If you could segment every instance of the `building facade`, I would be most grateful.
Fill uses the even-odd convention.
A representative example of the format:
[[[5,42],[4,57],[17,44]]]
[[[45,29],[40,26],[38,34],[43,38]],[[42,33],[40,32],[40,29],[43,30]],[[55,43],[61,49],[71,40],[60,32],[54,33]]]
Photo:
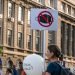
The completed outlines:
[[[59,14],[58,25],[57,40],[59,42],[56,42],[60,45],[61,51],[62,51],[64,55],[64,59],[66,62],[65,66],[66,64],[66,66],[71,68],[72,70],[74,66],[75,68],[75,5],[74,0],[70,1],[72,0],[58,0],[58,8]]]
[[[28,0],[0,0],[0,52],[1,50],[0,54],[1,52],[0,56],[2,60],[3,69],[5,72],[6,68],[6,67],[10,66],[9,65],[8,61],[11,60],[18,69],[19,65],[19,62],[22,61],[23,61],[24,57],[30,54],[35,53],[41,55],[43,55],[42,44],[43,43],[42,40],[42,31],[36,30],[31,30],[30,21],[30,10],[32,7],[39,8],[43,7],[45,2],[44,0],[39,0],[35,1],[35,0],[34,1]]]
[[[10,58],[14,61],[13,63],[18,66],[18,63],[19,61],[23,61],[24,57],[30,54],[35,53],[41,55],[43,55],[43,39],[42,41],[43,36],[43,32],[38,30],[31,30],[30,19],[30,9],[33,8],[42,8],[46,7],[50,8],[57,9],[59,13],[58,22],[58,28],[57,32],[51,31],[47,31],[46,29],[46,49],[49,43],[50,44],[57,44],[60,48],[61,50],[64,54],[64,61],[66,61],[66,66],[69,67],[73,67],[75,64],[75,57],[74,59],[75,53],[75,22],[75,3],[70,0],[39,0],[0,0],[0,50],[2,50],[1,56],[3,63],[3,68],[6,69],[4,68],[8,65],[8,61]]]

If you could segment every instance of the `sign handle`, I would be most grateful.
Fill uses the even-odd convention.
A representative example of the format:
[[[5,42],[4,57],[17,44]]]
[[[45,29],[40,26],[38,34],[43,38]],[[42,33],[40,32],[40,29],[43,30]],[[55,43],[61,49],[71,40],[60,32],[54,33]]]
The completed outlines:
[[[42,47],[43,51],[43,55],[44,61],[45,61],[45,56],[46,44],[46,32],[47,31],[43,30],[43,39],[42,37],[43,45],[43,49]],[[45,62],[44,63],[44,71],[45,69]]]

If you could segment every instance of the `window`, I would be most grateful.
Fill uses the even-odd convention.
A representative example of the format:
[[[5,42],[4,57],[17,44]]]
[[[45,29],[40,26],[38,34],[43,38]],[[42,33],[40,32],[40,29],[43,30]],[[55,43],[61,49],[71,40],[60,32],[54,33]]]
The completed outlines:
[[[29,35],[28,38],[28,49],[32,50],[31,49],[31,35]]]
[[[72,33],[72,56],[75,57],[75,26],[72,26],[72,30],[73,28]]]
[[[3,36],[2,31],[2,20],[0,20],[0,44],[2,44],[2,34]]]
[[[33,31],[31,29],[30,34],[27,35],[28,40],[27,41],[28,45],[28,49],[31,50],[32,50],[33,42]]]
[[[28,10],[28,24],[30,24],[30,10]]]
[[[50,0],[50,6],[53,7],[54,7],[54,0]]]
[[[11,46],[12,44],[12,30],[9,30],[8,28],[8,34],[7,32],[8,40],[8,45]]]
[[[72,16],[74,16],[75,18],[75,8],[72,8]]]
[[[70,49],[71,51],[72,49],[72,25],[66,23],[62,21],[61,24],[61,47],[62,51],[64,54],[69,56],[71,53]]]
[[[23,39],[23,34],[20,32],[18,32],[18,47],[23,48],[23,40],[22,37]]]
[[[8,18],[9,18],[13,17],[14,19],[15,11],[15,6],[14,2],[10,1],[8,1]]]
[[[41,32],[37,30],[36,33],[36,41],[35,39],[36,45],[36,51],[40,51],[41,49]]]
[[[62,2],[61,8],[63,12],[66,12],[66,4]]]
[[[65,22],[61,21],[61,49],[64,54],[65,54],[65,46],[64,48],[65,38],[64,40],[65,36],[64,37],[65,29]]]
[[[39,51],[40,45],[40,38],[38,37],[36,37],[36,50]]]
[[[55,44],[55,39],[54,41],[55,37],[55,32],[53,31],[48,31],[48,44]]]
[[[48,33],[48,45],[52,44],[52,35],[50,31]]]
[[[46,0],[48,1],[44,4],[49,7],[50,7],[50,0]]]
[[[2,34],[1,28],[0,26],[0,45],[1,43],[1,37],[2,39],[1,34],[2,36],[1,32]]]
[[[39,0],[37,1],[41,3],[42,1],[43,0]]]
[[[70,47],[69,49],[70,45],[70,38],[71,34],[70,36],[71,29],[71,25],[69,24],[67,24],[67,28],[68,26],[67,31],[67,53],[68,57],[70,54]]]
[[[18,21],[24,22],[24,7],[23,6],[19,6],[18,9]],[[23,23],[22,22],[22,24],[23,24]]]
[[[37,0],[37,2],[44,4],[45,3],[44,0]]]
[[[0,14],[2,14],[3,10],[3,0],[0,0]]]
[[[71,6],[68,5],[67,8],[68,14],[72,15],[71,14]]]
[[[32,37],[33,36],[29,35],[28,45],[28,49],[32,50],[30,49],[32,49]]]

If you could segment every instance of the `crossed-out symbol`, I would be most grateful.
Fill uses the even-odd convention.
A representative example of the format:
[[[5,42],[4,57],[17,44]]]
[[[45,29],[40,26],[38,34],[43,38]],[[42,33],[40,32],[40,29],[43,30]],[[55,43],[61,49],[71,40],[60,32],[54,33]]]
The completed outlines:
[[[47,27],[51,26],[53,22],[53,18],[52,14],[48,11],[41,11],[43,12],[39,13],[38,18],[38,22],[41,26],[46,27]]]

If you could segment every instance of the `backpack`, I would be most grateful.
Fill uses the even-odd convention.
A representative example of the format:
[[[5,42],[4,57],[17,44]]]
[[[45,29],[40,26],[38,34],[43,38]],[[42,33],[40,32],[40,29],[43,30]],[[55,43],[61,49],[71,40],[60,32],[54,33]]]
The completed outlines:
[[[64,67],[58,63],[57,63],[59,66],[61,70],[60,71],[60,75],[74,75],[69,69]]]

